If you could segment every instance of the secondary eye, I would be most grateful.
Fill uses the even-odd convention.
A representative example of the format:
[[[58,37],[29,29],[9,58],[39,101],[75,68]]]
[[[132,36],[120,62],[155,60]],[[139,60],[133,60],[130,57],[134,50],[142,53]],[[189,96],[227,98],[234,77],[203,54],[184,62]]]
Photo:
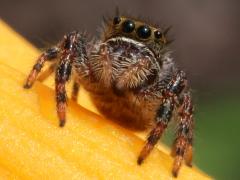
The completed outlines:
[[[127,20],[123,22],[122,27],[122,31],[126,33],[130,33],[135,29],[135,25],[133,21],[129,20]]]
[[[121,22],[121,18],[117,16],[118,17],[114,17],[113,22],[113,24],[117,25],[118,24]]]
[[[154,35],[156,39],[160,39],[162,37],[162,33],[158,30],[154,32]]]
[[[144,25],[140,26],[137,30],[137,34],[140,38],[145,39],[149,38],[151,35],[151,30],[148,26]]]

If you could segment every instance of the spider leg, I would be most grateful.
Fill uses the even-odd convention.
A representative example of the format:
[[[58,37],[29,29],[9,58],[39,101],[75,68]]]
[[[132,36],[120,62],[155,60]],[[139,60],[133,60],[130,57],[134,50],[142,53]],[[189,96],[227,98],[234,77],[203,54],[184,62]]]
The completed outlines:
[[[80,85],[76,80],[74,80],[72,90],[71,99],[76,102],[78,98],[78,96]]]
[[[64,36],[61,42],[55,47],[49,49],[42,54],[40,56],[37,60],[30,73],[23,88],[30,88],[33,84],[46,61],[50,61],[60,56],[59,60],[55,61],[52,65],[50,65],[49,69],[45,71],[39,79],[42,81],[45,79],[56,69],[55,78],[56,104],[57,108],[57,114],[60,122],[59,123],[60,127],[64,126],[66,119],[66,114],[67,98],[65,86],[66,82],[69,80],[72,70],[73,65],[77,71],[86,71],[87,65],[86,65],[88,58],[87,59],[86,44],[84,34],[80,34],[79,32],[75,31]],[[74,92],[75,97],[77,97],[78,87],[79,86],[75,85]]]
[[[60,60],[60,64],[58,65],[57,70],[55,76],[55,84],[56,98],[57,112],[59,120],[59,126],[62,127],[64,126],[66,119],[66,103],[67,97],[65,85],[69,78],[71,74],[72,65],[71,64],[71,60],[68,58],[69,56]]]
[[[192,140],[192,131],[193,127],[192,108],[190,93],[184,93],[181,103],[180,102],[180,97],[184,89],[186,91],[187,86],[187,82],[185,74],[183,71],[177,71],[176,73],[165,88],[162,91],[163,100],[161,105],[156,114],[156,124],[152,131],[151,131],[146,143],[138,158],[138,164],[141,164],[148,155],[161,136],[172,116],[172,113],[175,107],[179,106],[180,103],[179,114],[181,118],[180,121],[175,145],[176,149],[172,152],[175,157],[174,164],[172,172],[175,177],[176,177],[181,166],[182,160],[186,154],[185,158],[188,164],[191,164],[192,156],[192,150],[191,146]],[[188,151],[188,153],[184,152]]]
[[[28,89],[31,88],[31,87],[35,81],[37,77],[37,76],[41,70],[43,66],[46,61],[50,61],[56,58],[59,52],[59,48],[58,47],[54,47],[52,48],[51,48],[47,50],[43,53],[40,56],[37,60],[32,69],[24,85],[24,88]]]
[[[149,154],[154,147],[156,143],[157,143],[161,136],[168,124],[172,116],[173,107],[172,98],[168,99],[164,99],[164,101],[158,110],[156,114],[156,120],[157,122],[155,126],[149,135],[146,143],[139,155],[138,160],[138,164],[141,164],[144,160]]]
[[[66,119],[66,114],[67,98],[66,89],[65,87],[66,83],[69,79],[72,71],[72,67],[76,64],[79,66],[81,66],[86,58],[86,54],[85,45],[83,38],[83,36],[76,31],[74,31],[65,36],[64,35],[64,39],[61,44],[61,52],[60,59],[58,63],[55,75],[55,83],[56,99],[57,113],[59,120],[59,126],[62,127],[65,125]]]
[[[190,93],[184,93],[182,103],[179,109],[179,114],[180,118],[176,135],[175,146],[174,144],[173,155],[175,156],[174,161],[174,163],[172,172],[175,177],[177,176],[178,172],[184,158],[186,161],[187,165],[191,166],[192,160],[192,151],[193,131],[193,107],[192,105]]]

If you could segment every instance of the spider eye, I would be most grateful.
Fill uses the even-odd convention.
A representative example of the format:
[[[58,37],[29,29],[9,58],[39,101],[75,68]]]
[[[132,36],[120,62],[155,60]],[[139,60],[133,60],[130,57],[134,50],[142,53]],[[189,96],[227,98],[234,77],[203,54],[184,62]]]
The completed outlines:
[[[126,33],[130,33],[135,29],[135,25],[133,21],[129,20],[127,20],[123,22],[122,27],[122,31]]]
[[[151,30],[148,26],[144,25],[140,26],[137,30],[137,34],[140,38],[145,39],[149,38],[151,35]]]
[[[120,23],[121,22],[121,18],[119,16],[115,16],[117,17],[114,17],[113,22],[114,25],[116,25]]]
[[[162,37],[162,33],[158,30],[154,32],[154,35],[156,39],[160,39]]]

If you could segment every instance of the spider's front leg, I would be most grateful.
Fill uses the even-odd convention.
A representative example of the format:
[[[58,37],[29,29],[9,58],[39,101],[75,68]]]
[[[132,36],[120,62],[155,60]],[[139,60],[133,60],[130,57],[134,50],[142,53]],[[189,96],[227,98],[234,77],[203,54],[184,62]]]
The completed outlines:
[[[61,56],[61,57],[59,65],[57,66],[57,70],[55,76],[55,84],[56,100],[57,112],[59,120],[59,126],[62,127],[64,126],[66,119],[66,103],[67,97],[65,85],[67,81],[68,81],[71,74],[72,66],[72,60],[73,60],[70,55],[65,55],[69,53],[66,53]]]
[[[172,112],[174,107],[173,104],[173,99],[171,98],[167,99],[164,99],[162,104],[158,110],[156,114],[156,119],[155,117],[156,123],[156,125],[155,126],[150,133],[148,137],[147,142],[140,153],[140,154],[137,161],[139,165],[140,165],[149,154],[156,144],[160,138],[168,124],[172,116]]]
[[[57,112],[59,120],[59,124],[61,128],[62,127],[64,126],[66,121],[66,115],[67,97],[65,85],[68,80],[69,80],[72,70],[73,65],[80,66],[83,64],[86,59],[86,49],[85,40],[83,36],[77,32],[72,32],[64,37],[64,40],[61,45],[61,50],[62,48],[60,59],[57,68],[55,76],[55,82],[56,100]],[[77,85],[76,86],[77,81],[74,81],[75,86],[79,88],[79,84]]]
[[[60,51],[59,47],[53,47],[51,48],[50,48],[41,54],[39,58],[38,58],[31,71],[24,85],[24,88],[28,89],[31,88],[31,87],[35,81],[45,62],[47,61],[51,61],[57,58],[57,57],[59,53],[59,49]]]
[[[141,164],[151,151],[160,138],[172,116],[172,113],[175,107],[178,107],[180,102],[180,109],[179,114],[181,118],[180,119],[179,127],[176,140],[175,146],[174,153],[173,153],[175,157],[174,164],[172,172],[175,177],[177,176],[179,170],[184,156],[185,156],[188,164],[192,163],[191,162],[192,154],[192,147],[191,149],[193,123],[192,114],[192,106],[191,99],[189,93],[184,93],[182,101],[178,98],[181,94],[187,87],[187,82],[185,74],[183,71],[178,71],[172,79],[167,86],[162,92],[163,97],[163,101],[158,110],[155,117],[156,123],[155,127],[153,129],[150,133],[146,143],[140,154],[138,158],[138,164]],[[188,150],[187,157],[186,154],[187,149]]]
[[[180,118],[177,120],[179,120],[178,127],[176,135],[176,139],[172,150],[173,151],[172,153],[175,158],[174,159],[174,163],[172,172],[175,177],[176,177],[181,166],[183,159],[185,159],[186,163],[188,166],[192,166],[192,151],[193,131],[193,107],[190,93],[189,92],[185,92],[182,97],[181,101],[182,101],[180,106],[179,109],[179,114]]]
[[[56,63],[55,84],[56,98],[57,114],[60,122],[59,123],[60,127],[64,126],[66,119],[66,104],[67,98],[65,86],[66,83],[69,79],[72,71],[72,67],[75,66],[81,70],[81,67],[85,62],[87,58],[86,51],[85,39],[82,34],[75,31],[64,36],[63,40],[59,43],[57,47],[51,48],[42,54],[38,59],[27,79],[27,80],[24,86],[26,88],[30,88],[35,80],[38,74],[43,66],[45,61],[53,59],[57,57],[60,57]],[[50,69],[48,74],[52,72],[55,68],[55,65],[53,63],[52,69]],[[75,94],[77,94],[76,91],[78,91],[79,85],[74,85],[78,87],[75,91]]]

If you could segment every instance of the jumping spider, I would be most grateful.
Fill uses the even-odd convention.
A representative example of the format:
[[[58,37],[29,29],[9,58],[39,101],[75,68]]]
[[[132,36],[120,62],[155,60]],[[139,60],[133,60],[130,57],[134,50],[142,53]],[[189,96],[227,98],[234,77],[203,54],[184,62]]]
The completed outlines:
[[[37,60],[30,73],[24,86],[26,88],[31,88],[46,60],[51,62],[49,74],[55,70],[55,85],[57,114],[60,121],[60,126],[63,127],[66,120],[66,103],[67,99],[65,87],[66,82],[70,79],[71,74],[75,75],[72,96],[73,101],[77,99],[80,84],[89,92],[92,99],[98,109],[104,116],[121,121],[132,122],[144,128],[151,125],[152,129],[140,154],[137,161],[139,165],[144,161],[160,138],[176,110],[178,125],[176,136],[172,150],[172,154],[175,158],[172,173],[176,178],[183,160],[191,167],[192,157],[193,125],[193,108],[191,100],[191,95],[185,73],[177,68],[171,57],[168,48],[169,41],[166,36],[168,29],[163,30],[136,19],[119,15],[106,21],[100,38],[94,41],[87,41],[86,35],[77,31],[72,32],[64,36],[62,40],[55,46],[45,51]]]

